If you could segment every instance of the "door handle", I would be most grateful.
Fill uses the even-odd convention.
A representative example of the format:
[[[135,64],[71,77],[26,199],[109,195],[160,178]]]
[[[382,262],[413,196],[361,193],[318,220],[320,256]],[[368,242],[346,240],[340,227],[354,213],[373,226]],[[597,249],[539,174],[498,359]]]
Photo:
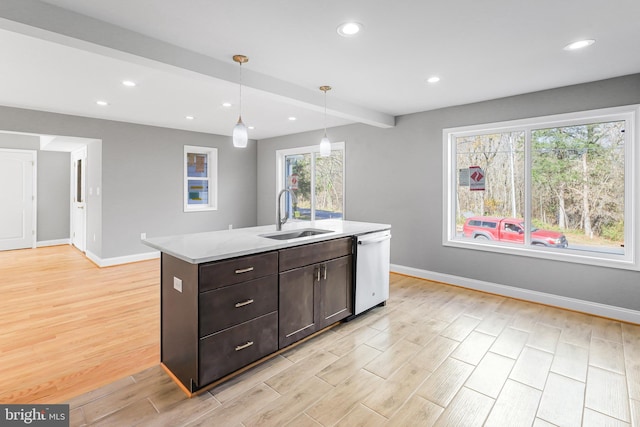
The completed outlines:
[[[320,282],[320,274],[321,276],[320,266],[318,266],[315,268],[316,280],[316,281]]]
[[[391,236],[386,236],[377,239],[365,240],[360,240],[358,241],[358,245],[366,245],[378,243],[383,242],[387,240],[390,240]]]
[[[323,269],[323,279],[326,280],[327,280],[327,266],[328,265],[324,264],[320,267]]]

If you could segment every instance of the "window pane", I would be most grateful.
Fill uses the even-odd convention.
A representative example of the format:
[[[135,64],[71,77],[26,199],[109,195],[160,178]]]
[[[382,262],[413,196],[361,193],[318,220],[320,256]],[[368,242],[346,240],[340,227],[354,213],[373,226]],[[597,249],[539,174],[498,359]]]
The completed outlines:
[[[184,165],[184,180],[183,185],[184,191],[184,212],[193,212],[217,209],[217,149],[209,147],[189,146],[185,144],[183,157]]]
[[[208,155],[203,153],[187,153],[187,177],[208,177]]]
[[[83,197],[83,188],[82,183],[83,185],[82,172],[82,159],[78,159],[76,163],[76,202],[80,203],[84,202]]]
[[[525,192],[524,183],[524,132],[508,132],[480,135],[455,137],[456,151],[456,236],[474,239],[505,241],[512,243],[524,243],[524,234],[515,230],[523,225]],[[513,218],[508,223],[499,220],[503,218]]]
[[[624,254],[624,237],[625,189],[624,166],[624,121],[607,122],[533,130],[532,135],[532,223],[540,228],[560,231],[566,235],[571,249]]]
[[[208,205],[209,183],[207,180],[193,180],[189,179],[188,182],[188,205]]]
[[[339,219],[343,217],[343,179],[342,181],[344,154],[343,150],[333,150],[330,156],[324,157],[317,154],[315,161],[316,170],[315,181],[315,198],[316,200],[315,213],[315,219]]]
[[[296,196],[295,204],[288,193],[285,194],[286,200],[284,207],[289,214],[289,218],[294,218],[300,220],[311,220],[311,154],[301,154],[297,155],[291,155],[285,156],[285,188],[291,188],[294,192]]]

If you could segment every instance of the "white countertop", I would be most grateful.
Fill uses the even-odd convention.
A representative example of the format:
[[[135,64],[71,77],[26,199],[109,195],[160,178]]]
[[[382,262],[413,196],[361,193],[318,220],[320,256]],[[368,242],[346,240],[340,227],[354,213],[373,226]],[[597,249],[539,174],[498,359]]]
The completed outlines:
[[[142,240],[144,244],[190,263],[196,264],[263,252],[294,246],[348,236],[360,235],[390,229],[391,225],[372,223],[336,220],[320,220],[311,222],[305,221],[287,223],[283,225],[282,232],[312,228],[332,231],[328,233],[288,240],[278,240],[264,237],[260,235],[276,233],[276,225],[261,226],[227,230],[159,237],[153,237]]]

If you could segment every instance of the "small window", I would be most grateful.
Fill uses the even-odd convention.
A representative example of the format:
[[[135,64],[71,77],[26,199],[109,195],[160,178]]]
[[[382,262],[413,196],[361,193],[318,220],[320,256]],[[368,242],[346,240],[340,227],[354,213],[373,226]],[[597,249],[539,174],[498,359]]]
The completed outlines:
[[[213,210],[217,210],[217,149],[208,147],[184,146],[184,211],[187,212]]]

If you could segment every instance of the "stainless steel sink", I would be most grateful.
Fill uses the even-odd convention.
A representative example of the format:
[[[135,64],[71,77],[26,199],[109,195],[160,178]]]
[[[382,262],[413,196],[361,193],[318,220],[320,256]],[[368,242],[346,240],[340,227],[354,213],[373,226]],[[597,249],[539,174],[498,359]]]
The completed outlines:
[[[263,237],[278,240],[288,240],[300,238],[313,236],[333,232],[330,230],[316,229],[308,228],[304,229],[289,231],[285,231],[268,234],[263,234],[259,236]]]

